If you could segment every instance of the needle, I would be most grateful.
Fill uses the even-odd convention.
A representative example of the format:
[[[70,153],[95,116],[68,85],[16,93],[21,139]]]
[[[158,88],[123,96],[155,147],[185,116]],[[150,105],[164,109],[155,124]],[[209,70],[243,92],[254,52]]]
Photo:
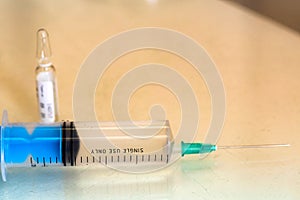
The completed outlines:
[[[291,145],[289,144],[261,144],[257,145],[237,145],[221,146],[217,146],[218,149],[236,149],[251,148],[271,148],[284,147],[288,147]]]
[[[181,152],[182,156],[183,156],[187,154],[198,154],[209,153],[217,150],[218,149],[234,149],[259,148],[271,148],[284,147],[288,147],[291,145],[289,144],[267,144],[249,145],[238,145],[220,146],[217,147],[217,146],[213,144],[201,143],[187,143],[181,142]]]

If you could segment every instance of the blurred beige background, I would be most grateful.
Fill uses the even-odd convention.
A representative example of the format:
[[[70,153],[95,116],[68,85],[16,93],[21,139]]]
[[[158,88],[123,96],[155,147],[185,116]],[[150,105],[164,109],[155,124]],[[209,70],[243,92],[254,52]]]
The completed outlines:
[[[36,65],[35,54],[35,33],[38,28],[44,27],[49,31],[53,55],[53,60],[58,76],[60,119],[73,119],[72,102],[73,86],[82,63],[96,46],[113,35],[138,27],[160,27],[176,30],[192,38],[204,47],[215,63],[223,79],[226,95],[227,114],[222,135],[218,144],[250,144],[273,143],[290,143],[292,147],[283,149],[220,151],[203,161],[203,166],[210,166],[205,170],[195,171],[184,168],[187,163],[180,163],[185,170],[176,171],[174,176],[181,177],[167,187],[167,200],[187,196],[201,199],[272,199],[297,199],[300,189],[299,161],[300,83],[299,75],[300,71],[300,35],[295,31],[230,2],[222,1],[173,1],[155,0],[133,1],[129,0],[121,1],[73,1],[69,0],[57,1],[16,1],[0,0],[0,110],[7,109],[10,121],[15,122],[39,121],[36,101],[34,71]],[[210,122],[210,97],[202,78],[198,75],[193,67],[180,58],[169,53],[151,50],[145,50],[131,53],[120,58],[110,66],[100,81],[95,94],[95,109],[99,120],[113,120],[110,106],[112,90],[119,78],[135,66],[149,62],[165,64],[172,67],[188,80],[198,99],[200,114],[200,124],[197,134],[199,140],[204,138]],[[149,110],[154,103],[164,105],[166,115],[176,133],[180,123],[180,106],[174,95],[164,88],[156,85],[149,85],[137,90],[129,101],[129,110],[133,120],[150,119]],[[202,178],[208,182],[197,183]],[[191,161],[190,165],[199,166]],[[88,195],[97,194],[97,190]],[[87,189],[83,185],[82,190]],[[39,187],[40,192],[44,189]],[[66,193],[70,192],[67,188]]]
[[[299,33],[300,29],[300,2],[297,0],[284,0],[286,1],[278,0],[233,0],[231,1],[236,2],[249,8],[252,9],[257,12],[283,24],[298,31]]]

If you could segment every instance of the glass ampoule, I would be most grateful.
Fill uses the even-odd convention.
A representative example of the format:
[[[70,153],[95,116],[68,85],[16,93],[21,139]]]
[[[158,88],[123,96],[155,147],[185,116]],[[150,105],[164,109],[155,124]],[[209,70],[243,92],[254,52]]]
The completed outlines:
[[[37,50],[36,55],[38,64],[35,70],[36,78],[36,87],[38,102],[40,118],[42,123],[51,123],[57,121],[58,117],[57,89],[55,69],[51,61],[51,54],[52,56],[51,49],[49,39],[49,33],[44,29],[42,28],[37,31]]]

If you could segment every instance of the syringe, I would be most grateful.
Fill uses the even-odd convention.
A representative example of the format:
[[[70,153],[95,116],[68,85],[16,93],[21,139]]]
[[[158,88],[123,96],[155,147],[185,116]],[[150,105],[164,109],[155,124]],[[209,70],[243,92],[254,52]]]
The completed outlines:
[[[213,144],[196,143],[174,142],[168,121],[155,121],[149,122],[145,121],[133,122],[62,122],[49,124],[31,123],[8,123],[7,112],[4,111],[1,129],[1,172],[3,181],[6,181],[6,167],[66,166],[76,166],[92,164],[95,165],[100,164],[123,171],[136,173],[153,171],[166,166],[183,156],[189,154],[203,154],[212,152],[217,150],[217,146]],[[249,148],[286,146],[288,145],[278,145],[248,146],[236,146],[236,148]],[[234,146],[224,146],[219,148],[234,148]]]

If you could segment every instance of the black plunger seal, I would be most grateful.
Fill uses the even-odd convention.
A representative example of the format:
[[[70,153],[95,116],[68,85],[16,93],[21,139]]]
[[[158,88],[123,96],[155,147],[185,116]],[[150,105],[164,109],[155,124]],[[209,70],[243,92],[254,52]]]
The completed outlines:
[[[79,137],[77,131],[73,122],[65,121],[62,124],[62,161],[65,167],[66,166],[75,166],[76,164],[76,158],[78,154],[80,146],[80,142]]]

